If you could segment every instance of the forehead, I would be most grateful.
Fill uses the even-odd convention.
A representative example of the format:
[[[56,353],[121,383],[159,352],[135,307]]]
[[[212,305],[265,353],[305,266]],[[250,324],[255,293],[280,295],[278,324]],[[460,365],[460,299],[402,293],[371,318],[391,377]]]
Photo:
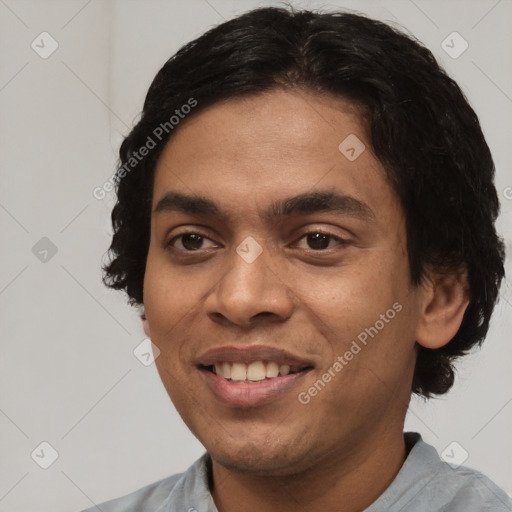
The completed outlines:
[[[318,159],[326,149],[338,156],[338,145],[348,135],[355,134],[362,139],[367,138],[367,125],[364,121],[362,108],[347,99],[330,95],[320,95],[304,90],[296,89],[292,90],[277,89],[260,94],[224,100],[193,114],[184,120],[173,134],[163,153],[172,153],[175,157],[184,156],[209,159],[214,154],[223,160],[237,158],[245,160],[252,155],[257,155],[262,160],[278,157],[296,160],[306,157]]]
[[[329,190],[367,202],[392,203],[394,199],[382,167],[371,151],[367,125],[359,107],[346,99],[299,90],[292,91],[278,89],[262,94],[223,101],[199,111],[182,122],[165,147],[156,167],[153,207],[169,192],[215,198],[216,202],[239,208],[250,203],[246,198],[256,198],[258,204],[270,204],[279,199],[317,190]],[[346,153],[347,143],[354,151]]]

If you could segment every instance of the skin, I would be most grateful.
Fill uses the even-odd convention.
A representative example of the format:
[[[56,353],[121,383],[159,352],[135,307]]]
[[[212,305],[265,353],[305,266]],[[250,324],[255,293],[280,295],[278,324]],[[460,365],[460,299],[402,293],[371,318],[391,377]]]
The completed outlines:
[[[161,379],[183,420],[206,448],[212,459],[211,493],[220,512],[313,510],[355,512],[369,506],[389,486],[406,458],[402,428],[409,400],[418,343],[434,349],[450,341],[460,325],[468,300],[464,275],[442,278],[432,273],[419,288],[410,284],[404,214],[380,164],[371,151],[367,127],[358,108],[342,98],[308,92],[277,89],[264,94],[217,103],[182,121],[162,153],[155,174],[151,236],[144,283],[145,331],[161,351],[156,363]],[[267,404],[250,408],[229,407],[217,401],[196,367],[198,355],[221,345],[262,343],[314,360],[314,369],[303,376],[298,385]],[[273,201],[306,192],[330,190],[366,202],[374,216],[362,218],[342,212],[319,212],[269,220],[262,214]],[[372,326],[397,302],[403,309],[307,404],[300,403],[296,396],[314,384],[365,328]],[[170,191],[204,196],[216,202],[226,217],[154,210],[160,199]],[[350,134],[355,134],[367,147],[355,161],[349,161],[337,147]],[[254,263],[246,263],[234,249],[249,235],[264,249]],[[190,238],[174,238],[187,231],[205,236],[196,251],[190,251]],[[320,250],[306,235],[320,232],[333,235]]]

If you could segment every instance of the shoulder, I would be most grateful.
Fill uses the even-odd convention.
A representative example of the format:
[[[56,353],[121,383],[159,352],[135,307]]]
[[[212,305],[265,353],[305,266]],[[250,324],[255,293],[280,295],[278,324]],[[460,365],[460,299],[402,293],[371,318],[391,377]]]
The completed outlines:
[[[477,511],[482,512],[512,512],[512,500],[508,495],[486,476],[480,472],[470,468],[447,463],[440,458],[435,448],[424,442],[418,433],[406,433],[405,438],[409,451],[408,457],[395,479],[388,488],[365,512],[469,512]]]
[[[488,477],[480,472],[470,468],[462,466],[458,467],[447,465],[447,470],[442,473],[446,480],[445,482],[439,481],[436,486],[441,489],[446,489],[449,493],[447,500],[446,506],[443,510],[450,512],[465,512],[471,510],[501,512],[512,511],[512,499]]]
[[[446,512],[490,511],[495,512],[501,512],[512,511],[512,499],[490,479],[482,473],[469,467],[449,463],[442,460],[433,446],[426,443],[419,437],[414,447],[418,465],[423,463],[424,467],[428,468],[426,472],[421,472],[423,482],[428,481],[424,493],[420,493],[419,500],[429,510],[432,503],[436,504],[435,510]]]
[[[95,505],[81,512],[97,512],[99,508],[103,512],[128,512],[157,511],[164,503],[174,488],[177,482],[183,477],[184,473],[173,475],[139,489],[125,496],[110,500],[99,505]]]
[[[211,498],[208,488],[208,477],[210,465],[209,455],[206,453],[188,468],[186,472],[173,475],[139,489],[125,496],[92,506],[82,512],[119,512],[161,512],[171,505],[179,510],[193,508],[190,504],[190,499],[198,504],[204,502],[209,507]]]

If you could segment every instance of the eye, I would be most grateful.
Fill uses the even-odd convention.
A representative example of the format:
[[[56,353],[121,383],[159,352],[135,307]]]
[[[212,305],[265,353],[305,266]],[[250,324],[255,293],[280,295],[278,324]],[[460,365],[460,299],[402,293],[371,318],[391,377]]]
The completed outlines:
[[[303,235],[299,240],[305,240],[309,248],[315,251],[319,251],[324,250],[330,248],[330,243],[333,241],[337,242],[337,245],[343,245],[347,243],[346,241],[337,236],[328,233],[324,233],[319,231],[313,231]]]
[[[207,240],[213,243],[210,239],[205,236],[198,233],[192,232],[185,232],[187,233],[182,233],[172,238],[165,246],[183,250],[189,252],[196,251],[204,248],[203,243]],[[176,242],[179,241],[178,247],[176,247]]]

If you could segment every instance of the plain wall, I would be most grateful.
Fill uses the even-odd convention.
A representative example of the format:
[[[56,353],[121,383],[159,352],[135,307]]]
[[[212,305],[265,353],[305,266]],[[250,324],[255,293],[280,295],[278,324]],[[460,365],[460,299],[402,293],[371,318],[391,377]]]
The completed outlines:
[[[187,468],[204,450],[184,426],[166,394],[153,365],[146,367],[132,353],[144,337],[136,311],[127,306],[125,297],[102,286],[100,267],[110,240],[109,216],[114,196],[98,201],[92,192],[114,173],[120,141],[137,119],[148,87],[158,69],[179,47],[212,26],[253,7],[279,3],[242,0],[149,0],[38,1],[7,0],[0,2],[0,348],[0,512],[54,512],[75,511],[123,494]],[[427,45],[461,86],[479,116],[497,166],[496,185],[503,203],[498,227],[510,250],[512,238],[512,144],[512,51],[510,25],[512,1],[370,0],[329,2],[293,2],[294,6],[352,9],[401,25]],[[407,430],[417,430],[441,452],[455,440],[470,454],[465,464],[480,469],[511,495],[512,491],[512,384],[511,364],[512,294],[510,281],[505,283],[484,348],[461,361],[455,386],[447,396],[425,403],[413,399],[407,421]],[[453,60],[440,46],[451,32],[458,31],[470,45],[461,56]],[[45,440],[58,452],[58,459],[47,469],[40,468],[30,454]],[[47,52],[51,42],[40,32],[47,31],[58,43],[58,49],[45,60],[31,48],[32,40]]]

